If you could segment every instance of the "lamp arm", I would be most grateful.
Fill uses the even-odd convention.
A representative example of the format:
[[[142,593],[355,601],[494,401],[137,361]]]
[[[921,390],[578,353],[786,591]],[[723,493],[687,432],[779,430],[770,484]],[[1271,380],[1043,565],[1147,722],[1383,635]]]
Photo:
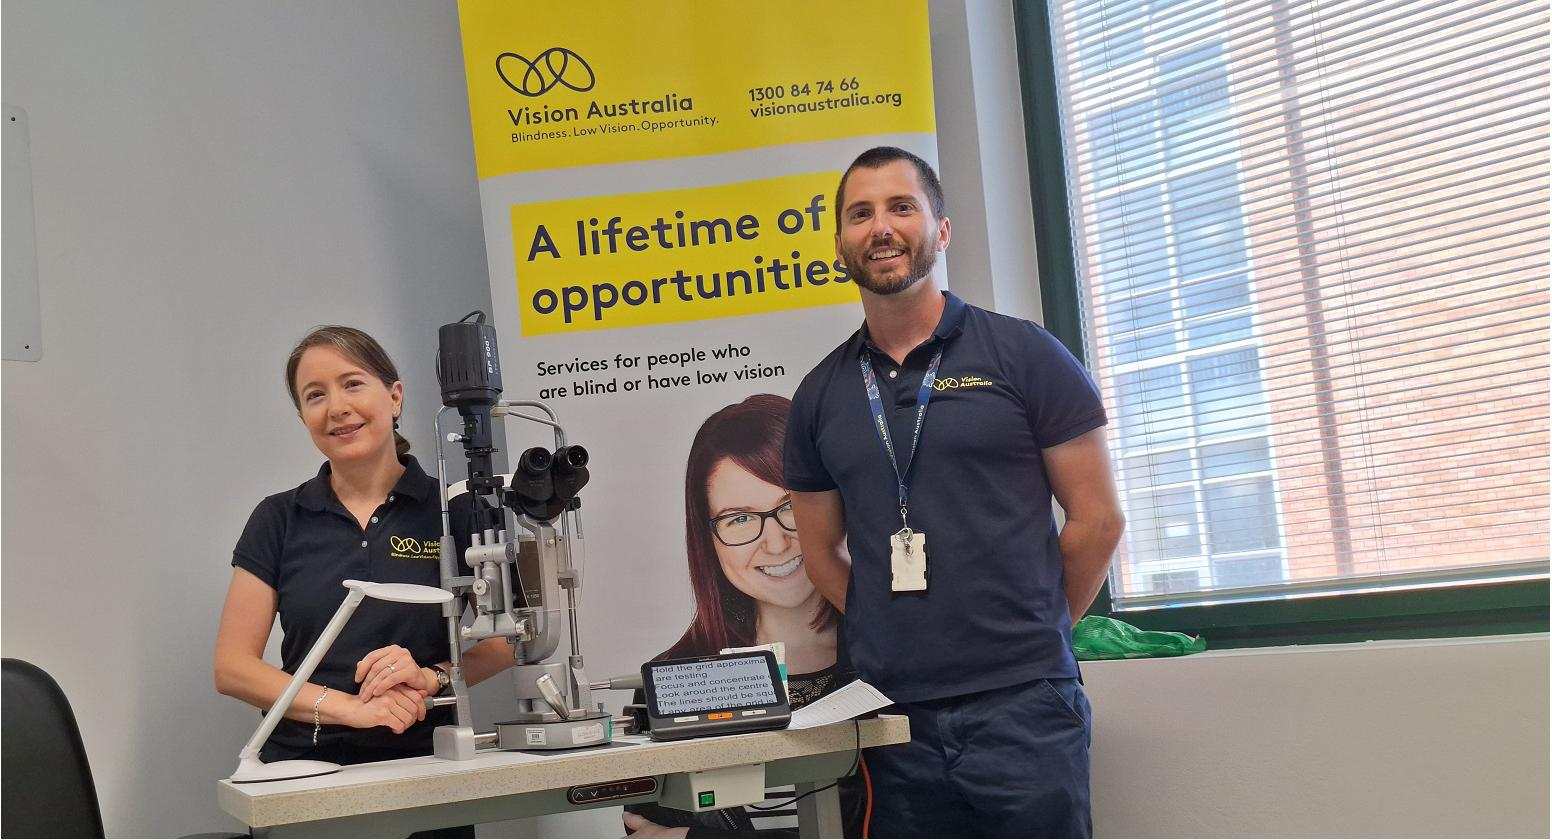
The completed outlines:
[[[352,587],[343,602],[297,669],[289,684],[268,710],[258,728],[239,754],[240,758],[257,757],[260,748],[282,719],[297,695],[354,612],[365,597],[364,591]]]

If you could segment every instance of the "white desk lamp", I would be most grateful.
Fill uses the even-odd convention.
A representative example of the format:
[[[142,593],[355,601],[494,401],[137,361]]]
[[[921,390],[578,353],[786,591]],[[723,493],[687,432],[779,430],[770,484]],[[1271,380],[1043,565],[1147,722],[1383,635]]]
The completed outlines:
[[[391,602],[421,604],[444,604],[455,598],[452,593],[436,587],[399,583],[380,583],[346,580],[342,583],[349,591],[345,599],[300,665],[288,686],[267,712],[258,728],[239,754],[239,766],[229,780],[235,783],[273,781],[322,775],[338,771],[340,766],[330,762],[310,760],[285,760],[266,764],[259,759],[260,748],[278,724],[302,687],[362,601],[368,596]]]

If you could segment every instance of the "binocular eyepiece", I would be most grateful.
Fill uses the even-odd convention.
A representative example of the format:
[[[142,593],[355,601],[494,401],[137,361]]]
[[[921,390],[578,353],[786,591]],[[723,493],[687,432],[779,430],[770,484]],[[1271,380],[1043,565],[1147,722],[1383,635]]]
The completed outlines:
[[[521,475],[536,477],[548,474],[555,460],[549,451],[541,447],[534,447],[522,452],[516,469]]]
[[[570,475],[579,469],[585,468],[589,461],[589,454],[586,449],[579,445],[568,445],[555,451],[553,470],[557,475]]]
[[[519,456],[510,486],[503,498],[504,503],[517,512],[541,520],[551,520],[569,507],[575,506],[577,494],[590,478],[586,465],[590,462],[587,450],[578,444],[559,448],[553,453],[541,447],[528,448]]]

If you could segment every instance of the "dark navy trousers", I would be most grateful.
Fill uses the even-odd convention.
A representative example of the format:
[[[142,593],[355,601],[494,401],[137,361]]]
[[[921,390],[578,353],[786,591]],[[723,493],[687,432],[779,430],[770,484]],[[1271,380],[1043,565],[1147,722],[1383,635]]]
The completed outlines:
[[[897,704],[896,709],[910,717],[911,742],[866,751],[874,794],[870,837],[909,837],[1092,837],[1089,778],[1089,747],[1092,729],[1092,709],[1077,679],[1042,679],[1009,687],[931,701]]]

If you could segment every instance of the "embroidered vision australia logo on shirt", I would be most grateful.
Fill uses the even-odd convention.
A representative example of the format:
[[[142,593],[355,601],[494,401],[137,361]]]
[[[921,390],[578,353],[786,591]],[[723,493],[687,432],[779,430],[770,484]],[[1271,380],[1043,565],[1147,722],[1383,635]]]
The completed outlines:
[[[437,560],[440,556],[440,539],[430,539],[422,540],[410,537],[391,536],[389,538],[390,556],[403,559],[422,560]]]
[[[991,380],[975,375],[967,375],[958,377],[936,378],[933,386],[935,391],[941,391],[953,389],[992,386],[997,384]]]

